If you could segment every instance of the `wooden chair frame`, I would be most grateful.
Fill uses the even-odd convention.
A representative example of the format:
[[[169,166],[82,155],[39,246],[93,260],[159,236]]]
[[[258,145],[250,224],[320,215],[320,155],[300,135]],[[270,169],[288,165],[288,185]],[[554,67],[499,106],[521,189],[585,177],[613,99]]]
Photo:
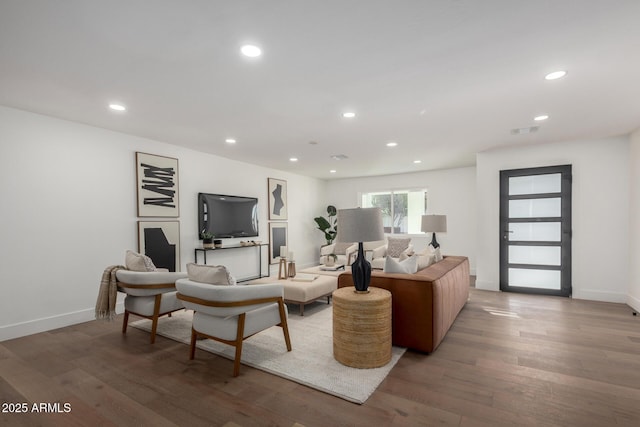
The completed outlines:
[[[150,343],[154,345],[156,334],[158,321],[159,317],[167,315],[171,318],[171,313],[183,309],[181,308],[162,313],[160,313],[161,300],[163,293],[153,296],[155,297],[154,306],[154,312],[151,316],[129,311],[125,308],[122,329],[122,333],[126,334],[129,316],[131,314],[152,320],[152,326],[150,339]],[[173,288],[169,292],[176,290],[175,283],[161,284],[129,284],[121,282],[117,282],[117,286],[124,289],[146,289],[144,290],[153,289],[168,289]]]
[[[178,299],[189,302],[210,307],[236,307],[247,306],[272,302],[277,302],[280,316],[280,323],[275,326],[280,326],[283,330],[287,351],[292,350],[284,302],[283,297],[271,297],[229,302],[214,301],[201,299],[177,293]],[[197,331],[192,327],[190,350],[190,360],[194,360],[195,355],[197,337],[205,337],[235,347],[235,354],[233,376],[237,377],[239,374],[243,340],[252,336],[244,337],[244,329],[246,313],[240,313],[238,319],[236,337],[234,341],[226,340]]]

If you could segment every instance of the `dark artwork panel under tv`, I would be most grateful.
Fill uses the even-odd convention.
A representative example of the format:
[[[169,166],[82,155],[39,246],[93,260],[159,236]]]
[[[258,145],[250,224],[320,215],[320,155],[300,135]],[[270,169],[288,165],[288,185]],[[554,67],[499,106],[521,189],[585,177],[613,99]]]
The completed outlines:
[[[259,235],[257,206],[258,202],[258,198],[202,193],[198,193],[198,216],[199,236],[202,240],[202,233],[207,232],[212,233],[216,239],[227,238],[235,238],[254,237]]]

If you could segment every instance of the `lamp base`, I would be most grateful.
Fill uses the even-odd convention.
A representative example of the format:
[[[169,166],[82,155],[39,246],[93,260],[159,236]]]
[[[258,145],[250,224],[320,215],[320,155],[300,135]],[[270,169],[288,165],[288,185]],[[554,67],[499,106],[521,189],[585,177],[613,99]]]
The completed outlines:
[[[431,247],[432,245],[434,249],[440,247],[440,245],[437,241],[436,237],[436,233],[434,231],[432,234]]]
[[[371,275],[371,265],[366,259],[364,255],[363,242],[359,242],[358,253],[357,257],[354,263],[351,265],[353,282],[357,293],[368,293],[368,289],[370,281]]]
[[[371,292],[368,289],[364,291],[354,290],[354,293],[359,294],[367,294]]]

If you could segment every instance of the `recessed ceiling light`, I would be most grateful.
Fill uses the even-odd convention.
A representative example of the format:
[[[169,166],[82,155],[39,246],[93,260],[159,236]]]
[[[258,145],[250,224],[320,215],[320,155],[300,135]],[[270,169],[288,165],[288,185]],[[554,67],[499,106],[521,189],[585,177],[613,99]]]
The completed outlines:
[[[386,144],[387,147],[396,147],[398,145],[397,142],[391,141]]]
[[[298,158],[294,157],[292,157],[288,160],[292,162],[297,162],[298,160]]]
[[[246,56],[249,57],[256,57],[261,56],[262,52],[260,48],[258,46],[252,45],[245,45],[241,47],[241,53]]]
[[[419,160],[414,160],[413,163],[415,164],[419,164],[423,161]]]
[[[543,121],[548,119],[550,117],[547,115],[541,115],[534,117],[534,120],[537,121]]]
[[[329,172],[333,174],[337,172],[336,170],[330,170]]]
[[[553,80],[561,78],[567,75],[567,71],[561,70],[553,72],[552,72],[546,75],[545,78],[547,80]]]
[[[355,112],[346,112],[341,115],[345,118],[354,118],[356,116]]]
[[[126,111],[126,107],[124,105],[120,104],[112,103],[113,104],[109,104],[109,108],[115,111]]]
[[[336,154],[329,156],[334,160],[343,160],[348,159],[348,156],[347,156],[343,154]]]
[[[236,142],[236,140],[232,138],[229,138],[225,139],[225,142],[231,144],[235,144]]]

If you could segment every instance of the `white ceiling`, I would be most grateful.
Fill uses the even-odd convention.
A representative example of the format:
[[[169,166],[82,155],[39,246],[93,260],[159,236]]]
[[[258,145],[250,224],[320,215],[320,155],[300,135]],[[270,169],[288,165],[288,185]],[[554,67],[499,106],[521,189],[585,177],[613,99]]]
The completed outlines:
[[[175,144],[229,158],[321,178],[337,178],[385,174],[474,165],[476,152],[500,146],[542,143],[626,134],[640,127],[640,0],[341,0],[201,1],[0,0],[0,104]],[[511,129],[532,126],[538,114],[550,115],[535,134],[511,135]],[[261,46],[265,55],[255,60],[241,56],[238,48],[248,42]],[[543,80],[546,72],[567,69],[568,77],[554,81]],[[116,101],[126,104],[127,113],[109,112],[106,104]],[[340,116],[346,110],[354,110],[358,117],[349,120]],[[342,153],[350,158],[336,162],[329,156]],[[391,139],[399,144],[394,149],[384,146]],[[234,146],[223,141],[231,136],[238,141]]]

